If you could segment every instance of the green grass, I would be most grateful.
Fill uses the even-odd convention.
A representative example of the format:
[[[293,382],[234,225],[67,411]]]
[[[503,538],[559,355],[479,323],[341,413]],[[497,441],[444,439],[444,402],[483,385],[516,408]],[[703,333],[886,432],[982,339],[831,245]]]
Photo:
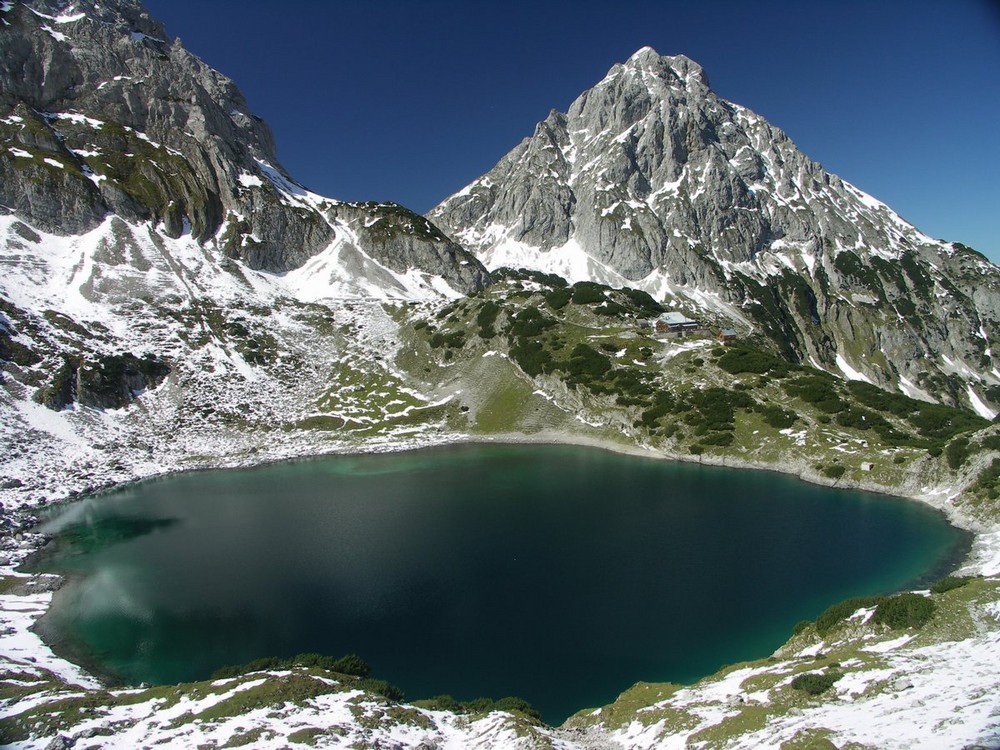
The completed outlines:
[[[525,382],[511,378],[507,379],[491,390],[487,398],[476,409],[474,428],[476,432],[487,434],[501,434],[515,431],[522,422],[527,411],[535,408],[540,397],[533,395],[533,388]]]

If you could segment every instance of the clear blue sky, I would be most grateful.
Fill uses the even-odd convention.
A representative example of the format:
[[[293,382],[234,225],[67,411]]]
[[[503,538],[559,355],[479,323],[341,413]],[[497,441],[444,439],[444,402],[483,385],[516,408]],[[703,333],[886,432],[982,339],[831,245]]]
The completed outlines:
[[[328,0],[147,0],[147,6],[185,46],[234,80],[275,133],[280,161],[296,179],[324,195],[349,200],[394,200],[422,213],[488,170],[554,108],[565,111],[574,98],[638,48],[649,44],[662,54],[684,54],[702,64],[718,94],[752,109],[783,129],[809,157],[887,204],[931,236],[962,241],[1000,262],[1000,3],[996,0],[713,0],[681,2],[624,0],[527,1],[381,0],[366,2]]]

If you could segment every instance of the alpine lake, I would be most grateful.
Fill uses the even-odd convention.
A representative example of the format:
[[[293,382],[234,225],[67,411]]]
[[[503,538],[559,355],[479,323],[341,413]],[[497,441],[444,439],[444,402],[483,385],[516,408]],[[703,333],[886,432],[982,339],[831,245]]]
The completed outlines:
[[[447,693],[461,700],[517,695],[531,702],[551,724],[578,710],[606,704],[638,680],[691,682],[728,663],[767,656],[790,636],[794,625],[844,598],[920,586],[948,573],[968,551],[969,535],[949,525],[943,515],[914,501],[816,486],[776,473],[719,468],[623,455],[590,448],[549,445],[462,445],[391,454],[339,456],[239,470],[177,474],[61,506],[39,528],[55,538],[33,562],[33,570],[67,577],[39,628],[57,651],[118,682],[164,684],[208,678],[215,669],[263,657],[315,652],[336,657],[355,652],[371,665],[373,675],[401,687],[409,700]]]

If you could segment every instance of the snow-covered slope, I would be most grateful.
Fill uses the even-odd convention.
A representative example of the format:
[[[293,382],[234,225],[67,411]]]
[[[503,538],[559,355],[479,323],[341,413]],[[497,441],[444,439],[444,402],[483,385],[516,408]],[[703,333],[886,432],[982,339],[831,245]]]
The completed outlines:
[[[8,510],[167,470],[217,463],[238,463],[335,449],[353,442],[350,429],[331,433],[295,427],[316,414],[343,411],[343,400],[356,400],[351,382],[338,385],[337,372],[357,371],[395,383],[390,363],[397,329],[380,302],[395,296],[439,298],[447,289],[438,277],[395,274],[365,257],[347,241],[333,244],[301,269],[281,275],[249,269],[187,234],[170,239],[149,225],[134,225],[114,216],[85,234],[63,237],[34,230],[13,217],[0,217],[0,320],[5,361],[0,394],[0,441],[5,447],[1,495]],[[393,433],[392,414],[371,397],[367,409],[384,436]],[[369,276],[343,273],[343,259],[369,265]],[[417,392],[407,395],[415,408],[426,402]],[[146,361],[159,364],[147,373]]]
[[[0,481],[5,507],[19,507],[174,468],[321,452],[344,444],[345,435],[296,429],[298,422],[358,400],[334,375],[369,370],[373,381],[396,382],[389,363],[395,326],[379,303],[441,300],[479,289],[491,281],[483,266],[426,219],[394,203],[350,203],[318,196],[297,183],[281,169],[267,125],[251,114],[236,85],[182,48],[135,0],[34,0],[0,4],[0,361],[0,439],[6,450]],[[392,432],[392,418],[376,398],[358,412]],[[425,400],[416,392],[407,395],[407,406],[418,409]]]
[[[993,354],[1000,342],[1000,270],[969,248],[929,238],[880,202],[826,171],[799,151],[786,135],[749,110],[715,95],[702,68],[685,56],[664,57],[645,47],[574,101],[566,114],[554,111],[489,172],[432,210],[428,216],[477,254],[488,267],[527,267],[558,273],[574,281],[586,279],[641,288],[691,311],[706,309],[730,318],[739,330],[766,334],[790,357],[926,398],[965,405],[992,416],[1000,405],[1000,372]]]

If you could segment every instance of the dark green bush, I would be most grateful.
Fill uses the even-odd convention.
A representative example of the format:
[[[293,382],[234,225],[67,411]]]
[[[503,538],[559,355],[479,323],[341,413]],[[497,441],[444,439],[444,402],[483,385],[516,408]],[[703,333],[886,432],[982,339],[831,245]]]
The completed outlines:
[[[877,607],[872,622],[888,625],[891,629],[918,628],[927,623],[932,616],[935,608],[933,600],[918,594],[908,593],[903,593],[881,602]]]
[[[639,317],[651,317],[656,316],[664,312],[665,308],[657,302],[646,292],[626,287],[620,290],[629,300],[635,309]]]
[[[535,307],[531,306],[526,308],[512,317],[508,331],[511,336],[518,337],[537,337],[544,331],[557,325],[557,321],[546,317]]]
[[[836,625],[843,621],[860,609],[875,607],[885,601],[886,597],[880,596],[869,596],[848,599],[833,605],[823,612],[816,620],[816,628],[818,633],[823,636]]]
[[[937,581],[930,586],[931,591],[939,594],[962,587],[974,580],[975,576],[947,576]]]
[[[446,334],[439,332],[432,334],[429,343],[432,348],[439,348],[443,346],[451,348],[461,348],[465,343],[465,337],[463,331],[455,331]]]
[[[842,477],[846,471],[846,469],[843,465],[835,464],[832,464],[821,467],[820,472],[826,477],[832,479],[838,479]]]
[[[596,306],[593,310],[594,314],[610,317],[623,317],[629,310],[615,301],[608,301],[607,302]]]
[[[640,401],[653,394],[653,387],[648,383],[652,376],[645,372],[636,368],[622,367],[613,371],[609,378],[617,392],[634,400]]]
[[[592,282],[582,281],[572,285],[573,294],[572,297],[572,302],[579,305],[600,303],[606,300],[605,292],[608,288],[603,285]]]
[[[848,407],[836,415],[835,422],[841,426],[861,430],[865,430],[872,429],[875,424],[876,420],[884,423],[884,418],[874,412],[854,407]]]
[[[417,704],[432,710],[447,711],[454,713],[461,713],[464,709],[463,704],[449,694],[442,694],[431,698],[418,701]]]
[[[531,281],[545,286],[554,287],[565,287],[569,284],[565,279],[555,274],[547,273],[532,269],[522,268],[516,269],[508,267],[501,267],[491,272],[491,276],[498,281],[504,280],[511,281]]]
[[[442,321],[452,312],[453,308],[450,304],[440,310],[435,314],[435,320]]]
[[[567,281],[560,276],[532,269],[523,268],[515,269],[508,267],[502,267],[490,272],[492,277],[498,281],[502,280],[513,281],[531,281],[543,285],[551,287],[567,287]]]
[[[479,336],[484,339],[490,339],[497,334],[493,326],[501,309],[500,305],[493,301],[487,300],[481,307],[477,316],[477,323],[480,329]]]
[[[719,359],[717,363],[720,368],[732,374],[750,373],[757,374],[763,374],[770,373],[777,377],[782,377],[789,373],[789,364],[780,358],[761,350],[739,347],[730,347]]]
[[[612,367],[610,360],[605,356],[586,344],[582,343],[576,345],[571,352],[570,359],[566,366],[567,376],[567,381],[572,384],[580,383],[587,384],[604,376]]]
[[[530,703],[519,697],[510,696],[499,699],[481,698],[459,703],[460,711],[466,713],[488,713],[493,711],[518,712],[536,721],[541,721],[541,714]]]
[[[766,423],[774,428],[785,429],[793,426],[799,417],[793,412],[773,405],[766,405],[756,409],[763,417]]]
[[[554,363],[551,355],[539,342],[529,339],[519,339],[510,349],[510,354],[512,358],[525,373],[531,377],[535,377],[542,374],[552,372]]]
[[[370,672],[369,665],[355,654],[350,654],[337,658],[315,653],[303,653],[287,659],[283,659],[276,657],[266,657],[251,661],[243,665],[228,666],[217,669],[212,675],[212,679],[220,679],[234,677],[251,672],[290,669],[294,667],[315,668],[360,677],[367,677]]]
[[[541,722],[541,713],[536,709],[527,701],[518,697],[510,696],[499,699],[495,702],[495,709],[500,711],[521,713]]]
[[[1000,450],[1000,434],[995,434],[984,437],[981,441],[980,446],[982,450]]]
[[[243,674],[260,671],[287,668],[291,665],[285,660],[281,660],[275,657],[267,657],[251,661],[243,665],[231,665],[218,668],[209,676],[213,680],[237,677]]]
[[[744,392],[728,390],[724,388],[714,387],[703,389],[695,389],[686,395],[687,401],[696,413],[690,420],[690,424],[701,424],[709,429],[721,431],[732,429],[736,408],[751,409],[755,407],[756,403],[750,395]]]
[[[920,434],[926,437],[948,439],[959,433],[981,428],[987,425],[988,421],[974,413],[938,404],[932,404],[918,401],[918,411],[907,418],[918,430]]]
[[[969,440],[965,437],[958,437],[946,446],[945,451],[945,456],[949,467],[953,470],[958,470],[966,461],[971,453]]]
[[[846,386],[853,397],[864,405],[876,410],[891,413],[898,416],[905,416],[915,411],[921,402],[901,394],[888,392],[872,384],[861,381],[849,381]]]
[[[653,405],[641,414],[640,424],[650,428],[654,427],[660,419],[673,410],[675,403],[673,396],[669,392],[663,391],[657,391],[653,397]]]
[[[836,390],[834,381],[830,378],[813,375],[808,375],[784,384],[784,390],[791,396],[797,397],[808,403],[812,404],[822,411],[829,413],[836,413],[845,409],[848,405],[841,400]]]
[[[385,680],[366,677],[358,680],[356,684],[358,688],[367,692],[380,695],[390,701],[395,702],[400,702],[404,700],[405,694],[401,689]]]
[[[725,431],[723,432],[716,432],[708,434],[700,439],[700,443],[705,446],[726,446],[731,445],[734,439],[734,434],[731,432]]]
[[[348,654],[334,661],[333,664],[325,668],[331,671],[362,677],[367,677],[370,673],[370,668],[368,664],[355,654]]]
[[[827,672],[823,674],[811,673],[799,675],[792,680],[790,684],[792,688],[803,691],[810,695],[814,696],[822,694],[832,687],[843,675],[837,672]]]
[[[557,288],[545,293],[543,296],[547,304],[554,310],[559,310],[566,306],[570,301],[573,295],[572,289],[562,287]]]
[[[1000,459],[995,458],[988,467],[980,473],[972,487],[973,491],[984,492],[991,498],[996,499],[1000,488]]]

